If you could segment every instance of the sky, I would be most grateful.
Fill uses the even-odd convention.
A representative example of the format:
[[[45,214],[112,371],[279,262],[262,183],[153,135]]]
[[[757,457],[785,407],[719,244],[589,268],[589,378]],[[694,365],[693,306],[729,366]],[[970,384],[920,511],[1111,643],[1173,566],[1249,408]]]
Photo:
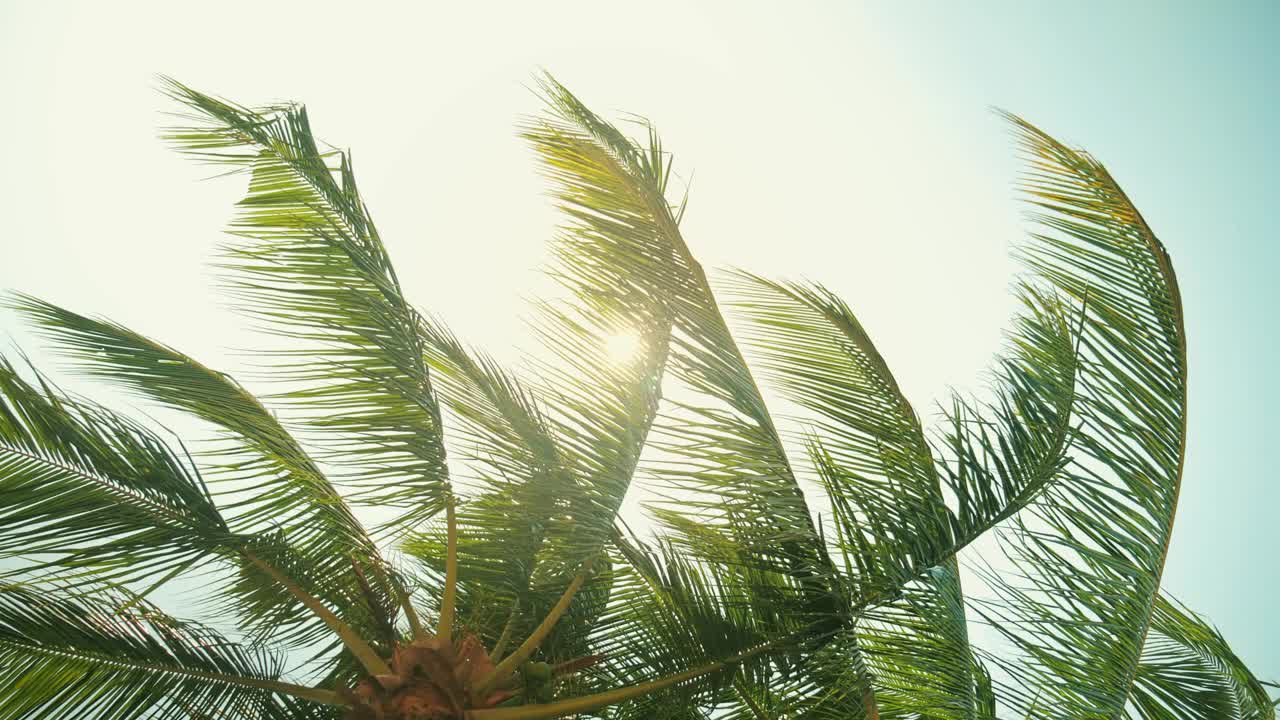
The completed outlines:
[[[1280,341],[1275,336],[1280,251],[1276,250],[1280,51],[1280,4],[1265,2],[989,2],[302,3],[223,2],[209,5],[0,1],[0,139],[0,286],[115,319],[232,373],[251,369],[256,338],[220,295],[209,263],[243,185],[179,158],[156,138],[170,104],[156,90],[158,73],[247,104],[303,100],[319,137],[352,151],[361,187],[412,301],[447,321],[459,335],[507,360],[532,340],[522,319],[547,282],[539,275],[555,220],[530,152],[514,134],[519,117],[538,111],[530,78],[546,68],[601,114],[642,114],[656,124],[691,195],[684,234],[704,265],[821,281],[844,297],[870,331],[915,407],[926,410],[953,388],[980,388],[1012,311],[1010,249],[1026,231],[1013,186],[1018,169],[1009,132],[991,108],[1011,110],[1104,161],[1173,255],[1184,298],[1190,359],[1189,447],[1165,588],[1213,620],[1258,674],[1280,677],[1280,625],[1270,616],[1280,579],[1279,486],[1270,455],[1280,403]],[[33,344],[11,315],[0,314],[4,343]]]

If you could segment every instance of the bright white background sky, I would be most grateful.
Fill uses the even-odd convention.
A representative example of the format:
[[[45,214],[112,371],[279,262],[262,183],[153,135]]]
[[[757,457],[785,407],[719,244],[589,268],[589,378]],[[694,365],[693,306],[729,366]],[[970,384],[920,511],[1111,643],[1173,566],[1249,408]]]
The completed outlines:
[[[0,289],[19,289],[75,309],[102,313],[228,371],[244,368],[257,339],[223,305],[206,264],[243,188],[241,181],[196,182],[211,173],[176,156],[155,138],[169,104],[154,90],[156,72],[251,105],[284,98],[307,102],[317,135],[352,151],[361,185],[411,298],[502,359],[529,341],[520,319],[543,284],[538,273],[555,218],[514,122],[538,106],[524,86],[539,67],[548,68],[598,112],[639,112],[655,121],[692,192],[685,235],[705,264],[822,281],[840,293],[859,314],[917,407],[926,412],[951,387],[977,387],[1010,313],[1008,248],[1023,232],[1011,185],[1017,170],[1008,134],[987,107],[1003,106],[1098,154],[1127,188],[1169,246],[1182,279],[1192,350],[1191,451],[1167,583],[1176,594],[1212,616],[1262,675],[1280,675],[1280,627],[1270,616],[1280,571],[1271,554],[1280,542],[1268,408],[1280,404],[1272,314],[1276,306],[1273,202],[1276,184],[1275,5],[1079,4],[990,3],[971,13],[957,3],[269,3],[1,2],[0,7],[0,132],[6,155],[0,170]],[[30,346],[10,315],[0,315],[0,328]]]

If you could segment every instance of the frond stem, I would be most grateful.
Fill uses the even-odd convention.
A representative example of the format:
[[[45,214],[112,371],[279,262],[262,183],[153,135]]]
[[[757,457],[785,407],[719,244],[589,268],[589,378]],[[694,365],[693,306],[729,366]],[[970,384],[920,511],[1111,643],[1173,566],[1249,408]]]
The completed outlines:
[[[513,605],[507,621],[498,639],[490,652],[490,658],[492,662],[497,663],[500,661],[512,634],[514,625],[518,614],[518,605]]]
[[[875,694],[874,690],[869,684],[863,695],[864,710],[866,720],[880,720],[879,706]]]
[[[244,559],[261,570],[277,582],[326,624],[340,639],[371,675],[389,675],[393,672],[383,659],[347,624],[316,598],[305,591],[279,569],[266,562],[250,551],[245,550],[240,552]]]
[[[655,680],[600,693],[544,704],[536,704],[512,707],[471,710],[466,714],[466,720],[548,720],[591,711],[595,709],[641,697],[686,681],[710,674],[770,651],[795,639],[795,635],[762,644],[728,658]]]
[[[481,696],[488,695],[493,689],[497,682],[513,673],[535,652],[570,606],[573,599],[586,580],[592,563],[589,559],[582,569],[576,574],[563,594],[534,631],[508,657],[504,659],[478,683],[476,693]]]
[[[400,583],[398,579],[393,577],[391,580],[391,584],[398,601],[405,613],[405,615],[415,639],[426,638],[426,631],[416,610],[413,606],[410,595],[406,588]]]
[[[733,683],[735,691],[757,720],[770,720],[770,718],[761,706],[750,695],[742,679],[741,674],[735,676]]]
[[[472,710],[467,713],[466,720],[547,720],[587,712],[594,709],[641,697],[676,684],[705,675],[725,667],[725,661],[707,665],[657,680],[604,692],[546,704],[536,704],[505,708]]]
[[[446,504],[447,538],[446,561],[446,574],[441,605],[437,636],[446,642],[451,641],[452,627],[454,622],[456,599],[457,576],[458,570],[457,559],[457,530],[455,500],[450,496]]]

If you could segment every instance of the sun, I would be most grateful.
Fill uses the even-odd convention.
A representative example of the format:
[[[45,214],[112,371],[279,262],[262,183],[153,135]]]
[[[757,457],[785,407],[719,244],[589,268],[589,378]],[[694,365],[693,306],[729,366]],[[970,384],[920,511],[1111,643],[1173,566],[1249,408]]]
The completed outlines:
[[[642,344],[640,336],[635,331],[621,331],[606,336],[603,345],[606,354],[613,363],[620,365],[630,364],[640,352]]]

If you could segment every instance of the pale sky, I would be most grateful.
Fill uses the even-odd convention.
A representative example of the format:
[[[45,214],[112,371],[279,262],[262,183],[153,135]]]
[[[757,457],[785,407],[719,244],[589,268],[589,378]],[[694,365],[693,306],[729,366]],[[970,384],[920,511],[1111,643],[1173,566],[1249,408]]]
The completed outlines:
[[[1191,447],[1166,586],[1210,617],[1263,676],[1280,676],[1280,627],[1270,616],[1280,570],[1270,557],[1280,542],[1268,409],[1280,402],[1273,314],[1277,306],[1274,202],[1276,182],[1276,11],[1266,4],[1084,4],[950,3],[299,3],[225,2],[216,4],[0,1],[0,132],[6,155],[0,170],[0,286],[115,319],[233,374],[251,365],[244,352],[260,342],[216,292],[210,261],[244,181],[200,179],[212,174],[169,151],[155,137],[170,104],[154,88],[158,72],[249,105],[284,99],[306,102],[317,136],[353,152],[359,183],[412,301],[446,320],[459,335],[507,360],[532,341],[521,320],[545,285],[538,273],[556,217],[514,124],[539,106],[525,86],[538,68],[548,69],[599,113],[638,113],[655,121],[691,194],[685,236],[707,267],[739,266],[768,276],[817,279],[844,296],[872,334],[913,402],[925,413],[952,387],[979,388],[1011,311],[1009,249],[1024,230],[1012,187],[1017,167],[1008,133],[989,107],[1004,107],[1095,153],[1115,173],[1169,247],[1182,283],[1192,350]],[[0,315],[0,328],[26,347],[34,345],[9,315]]]

